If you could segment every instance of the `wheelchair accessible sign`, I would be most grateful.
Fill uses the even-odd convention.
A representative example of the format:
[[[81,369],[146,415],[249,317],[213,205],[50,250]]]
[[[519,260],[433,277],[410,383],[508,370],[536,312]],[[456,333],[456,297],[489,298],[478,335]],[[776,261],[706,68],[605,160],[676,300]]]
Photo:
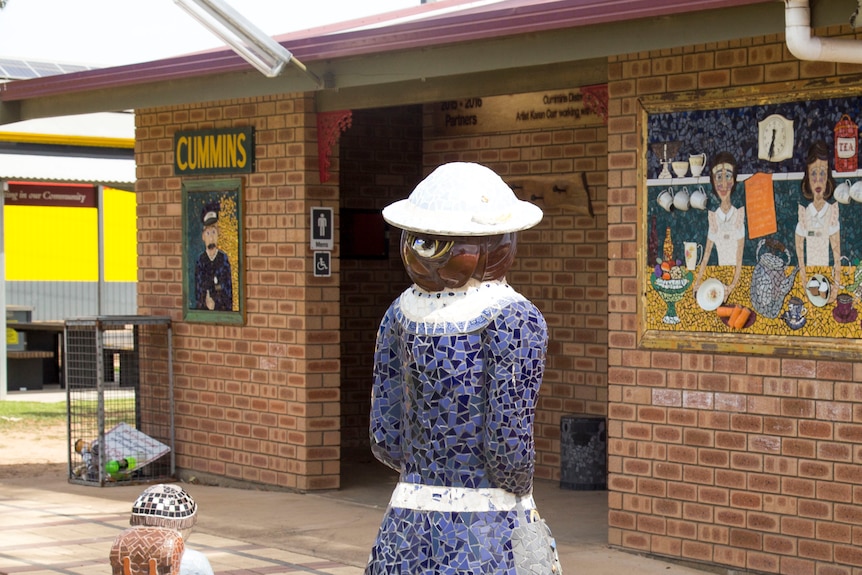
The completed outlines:
[[[310,247],[313,253],[313,277],[329,277],[331,273],[331,252],[334,247],[334,217],[332,208],[318,207],[312,207],[310,215],[310,222],[311,236]]]

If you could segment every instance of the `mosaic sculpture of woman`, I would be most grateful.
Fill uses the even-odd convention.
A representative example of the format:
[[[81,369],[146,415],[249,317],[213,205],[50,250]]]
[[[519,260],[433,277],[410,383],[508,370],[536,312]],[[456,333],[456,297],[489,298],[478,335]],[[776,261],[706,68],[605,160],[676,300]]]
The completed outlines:
[[[438,573],[512,574],[560,573],[553,539],[536,510],[532,494],[535,449],[533,435],[535,408],[543,373],[547,340],[547,327],[539,309],[507,284],[504,276],[515,258],[516,232],[536,225],[543,216],[538,206],[518,200],[497,173],[477,163],[453,163],[441,165],[416,187],[407,199],[390,204],[382,213],[387,222],[403,230],[399,250],[413,284],[390,305],[379,327],[375,353],[370,432],[373,455],[400,474],[369,559],[365,574]]]

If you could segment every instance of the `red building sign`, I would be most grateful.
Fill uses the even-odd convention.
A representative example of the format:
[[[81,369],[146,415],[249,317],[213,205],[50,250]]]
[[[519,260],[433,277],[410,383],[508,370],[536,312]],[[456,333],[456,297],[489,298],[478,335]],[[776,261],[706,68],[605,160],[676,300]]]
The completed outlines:
[[[58,207],[82,207],[97,208],[97,189],[94,185],[9,182],[7,191],[5,195],[5,205],[53,206]]]

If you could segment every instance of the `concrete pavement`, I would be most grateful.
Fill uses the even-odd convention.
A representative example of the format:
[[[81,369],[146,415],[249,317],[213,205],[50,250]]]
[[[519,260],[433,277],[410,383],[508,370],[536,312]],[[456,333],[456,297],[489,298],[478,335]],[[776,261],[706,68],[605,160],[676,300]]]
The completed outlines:
[[[370,458],[349,464],[343,469],[343,487],[336,491],[308,494],[182,483],[199,505],[198,522],[188,546],[206,554],[218,575],[304,573],[342,575],[361,575],[397,475]],[[0,480],[0,575],[95,575],[111,573],[108,556],[114,537],[128,525],[130,507],[145,485],[96,487],[68,483],[65,463],[34,471],[35,475]],[[647,558],[610,548],[607,544],[607,492],[561,490],[555,482],[536,481],[535,493],[538,509],[555,533],[564,573],[583,575],[619,575],[628,571],[644,575],[704,575],[702,571],[687,566]],[[26,400],[36,400],[29,391]]]

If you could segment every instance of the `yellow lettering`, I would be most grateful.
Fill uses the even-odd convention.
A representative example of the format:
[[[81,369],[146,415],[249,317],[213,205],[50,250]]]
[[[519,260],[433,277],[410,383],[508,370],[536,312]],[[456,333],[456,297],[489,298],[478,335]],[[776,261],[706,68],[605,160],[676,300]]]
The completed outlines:
[[[178,139],[177,144],[177,148],[175,152],[177,165],[180,170],[184,171],[188,169],[188,165],[187,161],[183,159],[184,155],[182,149],[185,148],[186,150],[185,156],[188,154],[188,142],[187,137],[183,136]]]
[[[246,138],[245,133],[238,133],[237,136],[237,147],[239,154],[235,166],[241,168],[245,168],[248,160],[246,151],[245,146],[245,142]]]
[[[199,162],[199,152],[197,143],[199,138],[195,137],[191,137],[189,143],[189,147],[188,160],[189,170],[194,170],[198,168]]]
[[[224,167],[228,167],[232,165],[232,160],[233,138],[231,134],[227,134],[223,136],[224,140],[223,141],[222,150],[221,165]]]
[[[196,139],[196,148],[198,149],[197,162],[198,169],[205,169],[210,167],[209,151],[206,144],[206,140],[204,136],[198,136]]]
[[[225,134],[224,153],[224,161],[223,166],[227,168],[228,167],[233,167],[235,164],[235,136],[232,134]]]
[[[179,136],[176,141],[175,162],[178,170],[183,172],[199,170],[214,169],[247,168],[253,151],[248,149],[249,141],[246,133],[225,133],[190,135]]]
[[[222,160],[222,139],[218,136],[208,136],[210,167],[223,167]]]

